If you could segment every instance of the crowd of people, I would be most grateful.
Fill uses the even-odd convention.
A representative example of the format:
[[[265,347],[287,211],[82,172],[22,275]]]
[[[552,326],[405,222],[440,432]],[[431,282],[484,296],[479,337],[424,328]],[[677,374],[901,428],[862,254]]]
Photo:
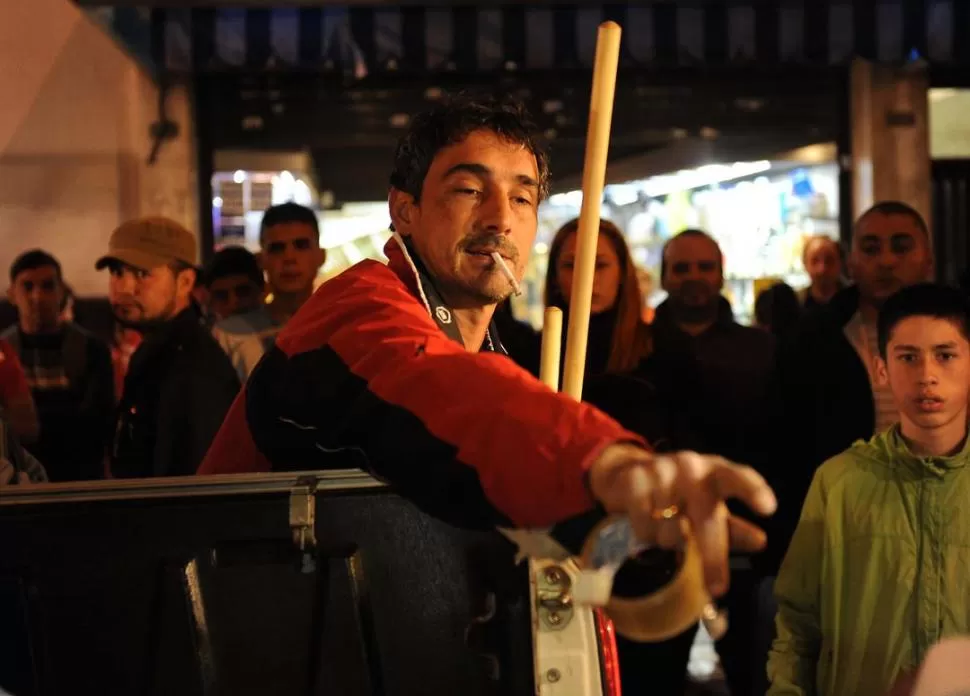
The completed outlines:
[[[97,269],[108,271],[106,290],[115,326],[110,336],[100,337],[72,320],[69,292],[59,261],[49,252],[33,249],[22,254],[11,264],[9,299],[17,311],[17,321],[0,336],[0,393],[4,431],[14,439],[8,449],[28,456],[6,461],[11,476],[61,482],[134,477],[192,475],[197,470],[237,393],[281,326],[309,298],[326,253],[319,246],[318,222],[313,210],[291,203],[271,207],[263,217],[259,256],[239,247],[219,250],[205,267],[199,267],[197,236],[171,219],[149,217],[127,221],[112,233],[106,253],[94,263]]]
[[[5,422],[0,445],[10,480],[66,480],[359,467],[380,476],[432,514],[461,526],[549,526],[599,506],[630,515],[639,536],[661,549],[676,549],[682,527],[661,510],[688,518],[701,546],[708,586],[731,615],[730,628],[717,645],[732,694],[885,694],[911,678],[937,640],[970,630],[961,580],[966,552],[961,496],[967,489],[967,406],[970,395],[970,308],[962,291],[928,283],[934,266],[927,226],[916,210],[900,202],[880,202],[857,218],[846,252],[832,239],[811,238],[802,257],[812,285],[800,293],[780,284],[759,297],[756,327],[741,326],[723,295],[723,257],[716,241],[702,230],[686,229],[666,243],[659,280],[668,299],[647,313],[638,274],[621,230],[603,220],[596,254],[584,403],[575,403],[538,382],[539,335],[507,309],[511,286],[490,255],[497,251],[521,278],[537,232],[537,208],[548,189],[548,163],[526,113],[514,101],[454,99],[414,118],[394,157],[389,199],[393,235],[385,250],[388,264],[365,260],[312,291],[324,259],[314,212],[291,203],[272,207],[263,215],[258,256],[236,247],[220,251],[200,270],[196,236],[168,219],[130,220],[117,229],[97,267],[109,271],[108,294],[118,327],[111,347],[67,320],[64,279],[56,259],[42,250],[22,254],[9,270],[18,323],[0,340],[0,398]],[[683,693],[694,628],[662,644],[619,643],[624,693]],[[567,330],[578,223],[560,228],[551,245],[544,302],[562,309]],[[672,573],[676,556],[662,553],[648,561]],[[761,551],[728,556],[728,539],[741,548]]]

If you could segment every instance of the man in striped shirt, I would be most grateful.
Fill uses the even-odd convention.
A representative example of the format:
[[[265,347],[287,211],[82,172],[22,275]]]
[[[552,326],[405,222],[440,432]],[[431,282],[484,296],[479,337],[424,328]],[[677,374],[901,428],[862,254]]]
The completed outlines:
[[[39,437],[25,446],[42,462],[51,480],[57,482],[95,480],[103,477],[106,457],[114,421],[113,373],[109,349],[104,343],[63,316],[65,286],[59,262],[46,251],[35,249],[21,254],[11,266],[8,296],[18,313],[18,322],[1,335],[19,356],[34,401],[39,422]],[[17,425],[16,413],[9,415],[10,423]]]

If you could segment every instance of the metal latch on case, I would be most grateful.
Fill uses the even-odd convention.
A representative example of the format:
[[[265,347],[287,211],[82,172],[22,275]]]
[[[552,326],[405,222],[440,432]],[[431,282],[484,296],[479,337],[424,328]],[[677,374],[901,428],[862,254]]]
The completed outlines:
[[[542,626],[550,630],[563,630],[572,619],[574,611],[571,593],[571,580],[566,571],[558,565],[551,565],[540,571],[536,579],[537,593],[537,613]]]
[[[316,479],[300,479],[290,493],[289,512],[289,523],[294,543],[302,553],[302,571],[306,573],[315,571],[315,562],[314,558],[317,544],[317,540],[315,532],[316,484]]]

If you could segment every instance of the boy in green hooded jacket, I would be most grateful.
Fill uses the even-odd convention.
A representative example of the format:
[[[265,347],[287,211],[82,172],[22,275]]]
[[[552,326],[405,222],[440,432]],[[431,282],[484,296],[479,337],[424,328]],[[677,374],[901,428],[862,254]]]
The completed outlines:
[[[859,442],[821,466],[815,474],[797,528],[776,581],[775,590],[779,605],[776,638],[768,661],[769,696],[885,696],[895,683],[915,671],[931,646],[945,636],[970,632],[970,450],[967,445],[967,416],[970,387],[970,311],[966,298],[957,290],[929,283],[903,289],[885,302],[878,320],[879,357],[874,367],[878,379],[889,385],[901,422],[866,442]]]

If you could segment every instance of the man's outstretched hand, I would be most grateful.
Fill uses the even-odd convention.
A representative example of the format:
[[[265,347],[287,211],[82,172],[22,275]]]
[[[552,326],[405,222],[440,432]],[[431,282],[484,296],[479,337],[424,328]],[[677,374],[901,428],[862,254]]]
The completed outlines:
[[[760,515],[772,515],[777,505],[775,495],[762,476],[752,468],[732,463],[720,457],[687,452],[659,455],[627,443],[608,446],[589,469],[589,483],[592,494],[610,513],[628,515],[639,539],[647,544],[664,548],[677,548],[683,541],[682,517],[686,519],[700,551],[708,590],[714,596],[720,596],[727,590],[729,582],[728,555],[730,548],[746,551],[758,551],[764,547],[767,538],[760,528],[729,514],[725,501],[729,498],[738,498]]]

